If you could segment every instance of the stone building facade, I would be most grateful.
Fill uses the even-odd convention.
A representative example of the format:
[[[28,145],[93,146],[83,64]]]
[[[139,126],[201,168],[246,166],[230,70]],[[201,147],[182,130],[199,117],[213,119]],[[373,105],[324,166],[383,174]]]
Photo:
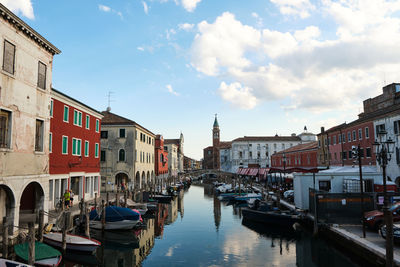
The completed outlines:
[[[13,225],[21,225],[25,214],[35,214],[40,210],[48,211],[49,187],[49,140],[50,118],[50,94],[52,79],[53,56],[62,52],[0,3],[0,31],[1,35],[0,46],[0,59],[3,65],[0,74],[0,216],[8,218],[11,224],[9,232],[14,233]]]

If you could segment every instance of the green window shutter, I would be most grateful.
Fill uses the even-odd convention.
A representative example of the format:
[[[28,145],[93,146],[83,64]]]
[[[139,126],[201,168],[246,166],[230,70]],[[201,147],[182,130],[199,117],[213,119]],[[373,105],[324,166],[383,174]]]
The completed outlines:
[[[62,152],[63,154],[67,154],[67,153],[68,149],[67,151],[68,143],[68,139],[67,137],[63,137],[62,146]]]
[[[98,145],[96,142],[95,147],[95,156],[97,159],[98,155],[99,143]]]
[[[53,110],[54,102],[55,101],[51,100],[50,113],[51,118],[53,115]]]
[[[81,126],[82,126],[82,113],[80,112],[78,112],[79,117],[79,121],[78,125]]]
[[[78,111],[74,110],[74,115],[73,122],[76,126],[77,122],[77,112]]]
[[[77,140],[73,138],[72,143],[72,154],[75,155],[76,155],[76,151],[77,153],[76,148],[76,142]]]
[[[99,130],[99,122],[100,121],[96,120],[96,132],[100,131]]]
[[[79,155],[80,157],[81,153],[81,146],[82,148],[81,144],[81,140],[78,139],[77,142],[77,147],[78,145],[77,150],[77,155]]]
[[[89,142],[87,141],[85,141],[85,156],[88,156]]]
[[[68,107],[64,107],[64,121],[68,121],[68,117],[69,109]]]
[[[89,129],[90,122],[90,118],[88,114],[86,117],[86,129]]]

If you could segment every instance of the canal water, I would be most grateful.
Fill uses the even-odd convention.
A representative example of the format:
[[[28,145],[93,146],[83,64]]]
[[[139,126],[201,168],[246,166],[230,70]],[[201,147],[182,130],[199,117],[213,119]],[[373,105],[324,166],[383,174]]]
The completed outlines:
[[[306,267],[321,266],[359,266],[348,257],[322,240],[313,238],[307,231],[294,232],[289,229],[281,229],[242,221],[240,208],[226,205],[213,195],[212,188],[193,185],[186,191],[181,193],[179,197],[170,204],[160,204],[158,213],[151,218],[146,219],[146,229],[129,232],[108,232],[102,240],[103,246],[97,250],[95,255],[88,256],[85,260],[82,255],[70,256],[70,263],[66,262],[64,266],[79,266],[72,263],[79,259],[81,266],[142,266],[146,267],[155,266],[302,266]],[[92,237],[101,239],[101,233],[92,232]]]

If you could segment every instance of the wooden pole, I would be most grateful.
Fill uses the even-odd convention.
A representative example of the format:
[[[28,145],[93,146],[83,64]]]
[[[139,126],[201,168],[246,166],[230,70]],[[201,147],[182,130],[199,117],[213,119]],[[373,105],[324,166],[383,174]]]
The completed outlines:
[[[106,220],[105,222],[106,211],[105,207],[104,200],[102,200],[102,212],[101,217],[102,227],[102,231],[104,231],[105,227]]]
[[[124,207],[127,207],[127,191],[125,191],[124,194]]]
[[[106,195],[106,206],[110,205],[109,204],[109,192],[107,192]]]
[[[63,215],[64,223],[62,229],[62,250],[65,255],[66,249],[66,234],[68,225],[67,218],[67,212],[64,212]]]
[[[117,191],[116,196],[116,204],[115,204],[118,208],[119,204],[119,191]]]
[[[89,221],[89,208],[85,203],[85,211],[84,209],[85,213],[85,234],[89,239],[90,237]]]
[[[29,249],[28,264],[33,266],[35,261],[35,233],[34,224],[33,222],[29,222],[28,224],[29,232]]]
[[[38,229],[39,227],[38,232],[38,240],[41,242],[43,242],[43,238],[44,222],[44,210],[40,210],[39,213],[39,222]]]
[[[97,207],[97,199],[98,195],[96,191],[95,195],[94,204],[95,210]]]
[[[2,235],[3,241],[3,247],[2,254],[3,258],[7,259],[8,257],[8,224],[7,217],[3,217],[3,226],[2,224],[3,231]]]
[[[80,206],[79,204],[80,210],[80,217],[82,220],[84,212],[84,207],[85,201],[84,203],[83,197],[80,202]]]

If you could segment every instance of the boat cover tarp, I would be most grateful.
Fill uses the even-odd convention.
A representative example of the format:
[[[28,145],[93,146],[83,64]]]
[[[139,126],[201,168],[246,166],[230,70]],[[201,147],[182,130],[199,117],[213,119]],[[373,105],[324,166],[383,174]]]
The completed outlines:
[[[115,222],[125,220],[139,220],[140,218],[140,213],[134,211],[128,208],[113,206],[109,206],[105,208],[106,214],[105,221],[108,222]],[[90,220],[94,220],[99,221],[101,220],[101,215],[100,217],[96,209],[95,209],[90,212]]]
[[[43,243],[36,241],[35,242],[35,260],[40,260],[58,257],[58,256],[62,255],[60,254],[62,253],[52,247]],[[27,241],[26,243],[18,244],[14,246],[15,253],[21,258],[26,261],[30,260],[29,259],[29,244]]]

